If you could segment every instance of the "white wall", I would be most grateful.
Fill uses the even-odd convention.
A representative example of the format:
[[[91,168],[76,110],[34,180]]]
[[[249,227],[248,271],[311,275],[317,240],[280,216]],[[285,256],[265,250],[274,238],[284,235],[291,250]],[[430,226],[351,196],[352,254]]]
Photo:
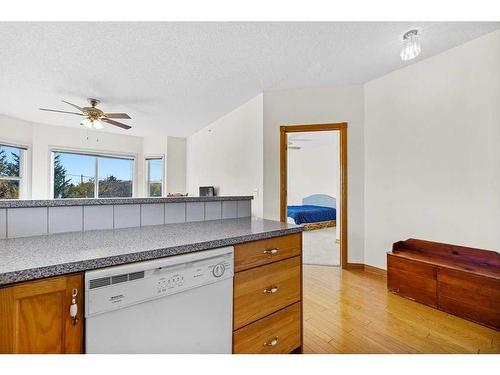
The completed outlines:
[[[365,264],[386,268],[386,253],[395,241],[412,237],[496,250],[500,248],[500,30],[365,84],[365,129]]]
[[[279,129],[280,125],[348,122],[348,235],[349,241],[348,262],[363,263],[364,229],[364,144],[363,140],[364,112],[364,100],[363,87],[358,85],[309,89],[291,90],[264,93],[264,218],[279,220],[280,201],[279,180],[280,169],[279,164]]]
[[[315,194],[325,194],[337,198],[337,191],[339,179],[339,142],[338,131],[328,133],[328,141],[318,144],[313,140],[310,142],[296,142],[302,148],[298,149],[288,149],[287,186],[287,200],[289,205],[302,205],[302,198]],[[308,138],[308,133],[292,133],[297,135],[301,138]],[[328,132],[325,132],[321,135],[326,136]]]
[[[146,139],[141,137],[94,131],[33,123],[6,116],[0,114],[0,141],[28,146],[27,161],[28,168],[26,178],[27,191],[25,199],[49,199],[51,192],[50,180],[51,168],[51,159],[50,152],[52,148],[63,148],[75,150],[111,153],[115,154],[134,155],[136,159],[134,170],[136,177],[134,185],[134,195],[139,197],[144,195],[144,172],[145,168],[144,154],[165,154],[169,152],[168,147],[171,146],[172,158],[167,157],[167,181],[170,179],[171,186],[167,183],[167,189],[171,187],[177,191],[185,191],[185,148],[182,144],[186,141],[181,138],[163,137]]]
[[[166,164],[167,188],[167,193],[184,193],[187,191],[186,186],[186,153],[187,155],[186,146],[186,138],[170,137],[167,137],[167,160]]]
[[[254,216],[262,216],[263,156],[263,96],[259,95],[191,136],[187,140],[187,188],[190,195],[199,195],[198,186],[215,186],[219,195],[254,195],[252,209]]]
[[[145,157],[151,156],[162,157],[167,161],[164,164],[164,176],[166,176],[166,191],[162,194],[165,196],[169,193],[186,193],[186,138],[182,138],[166,136],[157,136],[155,137],[147,137],[143,138],[143,151]],[[147,173],[145,164],[145,169],[144,174]]]

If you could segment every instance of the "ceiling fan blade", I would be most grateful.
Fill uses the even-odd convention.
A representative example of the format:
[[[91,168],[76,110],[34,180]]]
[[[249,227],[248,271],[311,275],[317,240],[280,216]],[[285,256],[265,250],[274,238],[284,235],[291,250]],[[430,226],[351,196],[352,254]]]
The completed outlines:
[[[131,128],[131,126],[106,118],[100,118],[100,120],[110,124],[113,125],[117,126],[124,129],[128,129],[127,130]]]
[[[105,113],[104,115],[108,118],[125,119],[131,119],[131,118],[128,114],[124,113]]]
[[[62,102],[63,102],[74,107],[75,108],[83,112],[83,109],[80,107],[76,105],[66,101],[62,100]]]
[[[56,110],[50,109],[40,108],[40,110],[45,111],[56,112],[60,113],[73,114],[83,116],[83,114],[81,113],[72,112]]]

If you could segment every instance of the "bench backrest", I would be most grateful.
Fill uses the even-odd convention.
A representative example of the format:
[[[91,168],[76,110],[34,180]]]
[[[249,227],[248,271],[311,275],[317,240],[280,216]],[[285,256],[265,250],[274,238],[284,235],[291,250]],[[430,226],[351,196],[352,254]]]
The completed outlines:
[[[416,239],[409,239],[405,241],[400,241],[393,244],[393,251],[407,251],[418,252],[430,256],[455,260],[463,263],[486,264],[495,267],[500,267],[500,254],[495,251],[473,248],[442,243]]]

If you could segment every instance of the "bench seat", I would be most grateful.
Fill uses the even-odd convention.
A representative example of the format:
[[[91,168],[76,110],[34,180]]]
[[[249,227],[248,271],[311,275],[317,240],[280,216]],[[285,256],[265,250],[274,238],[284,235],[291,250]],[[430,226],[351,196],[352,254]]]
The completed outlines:
[[[391,292],[427,305],[495,329],[500,331],[500,254],[494,251],[478,249],[414,239],[396,242],[391,252],[387,253],[388,288]]]

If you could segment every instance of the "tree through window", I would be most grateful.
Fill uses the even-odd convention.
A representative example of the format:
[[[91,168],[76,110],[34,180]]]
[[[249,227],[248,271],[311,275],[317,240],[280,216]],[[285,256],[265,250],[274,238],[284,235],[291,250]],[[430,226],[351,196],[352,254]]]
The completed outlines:
[[[53,185],[54,198],[68,198],[121,197],[132,197],[133,191],[133,168],[134,160],[124,158],[82,154],[65,152],[53,152]]]
[[[22,184],[23,183],[22,176],[22,165],[23,155],[25,148],[3,145],[0,144],[0,199],[20,199]]]

